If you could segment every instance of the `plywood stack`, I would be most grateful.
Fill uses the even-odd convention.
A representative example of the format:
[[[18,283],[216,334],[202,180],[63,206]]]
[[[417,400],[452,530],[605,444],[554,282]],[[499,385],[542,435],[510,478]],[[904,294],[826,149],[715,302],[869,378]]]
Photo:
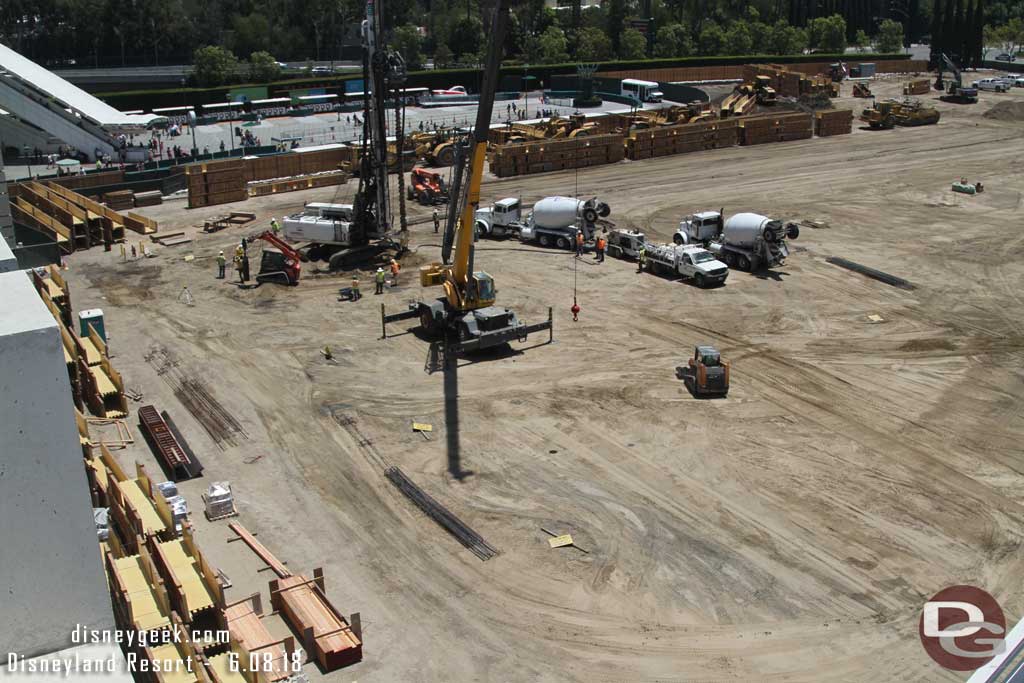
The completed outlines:
[[[104,193],[102,196],[103,203],[107,205],[110,209],[117,211],[122,211],[135,207],[134,196],[133,190],[120,190],[112,192]]]
[[[141,192],[135,194],[134,198],[135,202],[135,207],[139,208],[149,206],[153,206],[162,204],[162,194],[158,189],[153,191]]]
[[[846,134],[850,133],[852,128],[853,114],[852,110],[847,109],[845,110],[826,110],[815,112],[815,134],[821,137]]]
[[[738,127],[735,118],[707,122],[660,127],[632,132],[626,140],[626,157],[634,160],[734,146],[737,142]]]
[[[907,96],[920,95],[928,95],[931,89],[931,79],[916,79],[904,85],[903,94]]]
[[[621,136],[615,135],[604,135],[602,136],[588,136],[567,140],[507,145],[496,148],[490,164],[490,171],[499,177],[503,177],[546,172],[616,163],[624,158],[624,149]]]
[[[811,114],[797,112],[764,116],[750,116],[738,120],[740,128],[740,145],[752,145],[775,142],[807,139],[813,137],[813,124]]]
[[[186,167],[188,194],[188,208],[196,208],[246,200],[248,196],[244,178],[244,163],[240,160],[227,160],[225,161],[199,164]]]

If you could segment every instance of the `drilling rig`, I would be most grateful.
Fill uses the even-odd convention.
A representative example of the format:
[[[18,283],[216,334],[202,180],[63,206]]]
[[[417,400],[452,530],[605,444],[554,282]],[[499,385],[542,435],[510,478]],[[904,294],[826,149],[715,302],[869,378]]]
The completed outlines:
[[[290,241],[307,243],[301,253],[311,260],[329,260],[330,270],[339,270],[372,259],[385,250],[393,249],[400,253],[405,251],[408,239],[405,215],[403,176],[400,171],[397,176],[400,212],[397,230],[389,202],[387,101],[390,96],[395,103],[394,123],[395,145],[398,151],[404,149],[401,89],[406,79],[405,63],[400,54],[387,48],[383,41],[380,0],[366,0],[366,16],[361,25],[363,45],[363,133],[356,164],[359,180],[353,204],[309,204],[302,212],[286,217],[283,222],[284,237]]]

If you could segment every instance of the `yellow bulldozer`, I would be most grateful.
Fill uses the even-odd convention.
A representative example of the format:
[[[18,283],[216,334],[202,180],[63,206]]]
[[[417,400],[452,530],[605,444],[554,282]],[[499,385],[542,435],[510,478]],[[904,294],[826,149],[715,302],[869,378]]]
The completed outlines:
[[[936,124],[940,119],[940,113],[934,108],[927,106],[916,100],[887,100],[874,103],[872,107],[864,109],[859,118],[874,129],[890,129],[897,125],[902,126],[915,126]]]

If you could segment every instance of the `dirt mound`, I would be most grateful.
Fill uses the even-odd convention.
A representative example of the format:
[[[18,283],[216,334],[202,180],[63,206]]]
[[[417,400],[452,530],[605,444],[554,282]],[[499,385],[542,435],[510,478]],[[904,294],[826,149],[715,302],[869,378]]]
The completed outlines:
[[[1002,101],[995,104],[982,115],[986,118],[1002,121],[1024,121],[1024,101]]]

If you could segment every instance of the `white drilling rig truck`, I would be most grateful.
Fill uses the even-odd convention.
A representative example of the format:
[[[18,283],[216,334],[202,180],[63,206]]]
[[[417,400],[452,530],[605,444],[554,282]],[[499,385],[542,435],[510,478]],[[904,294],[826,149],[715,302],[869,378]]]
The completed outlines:
[[[702,244],[730,267],[746,271],[754,271],[781,265],[789,254],[786,239],[796,239],[799,235],[799,227],[794,223],[785,223],[762,215],[751,213],[738,213],[725,220],[723,212],[706,211],[689,215],[681,222],[674,238],[675,244]]]

